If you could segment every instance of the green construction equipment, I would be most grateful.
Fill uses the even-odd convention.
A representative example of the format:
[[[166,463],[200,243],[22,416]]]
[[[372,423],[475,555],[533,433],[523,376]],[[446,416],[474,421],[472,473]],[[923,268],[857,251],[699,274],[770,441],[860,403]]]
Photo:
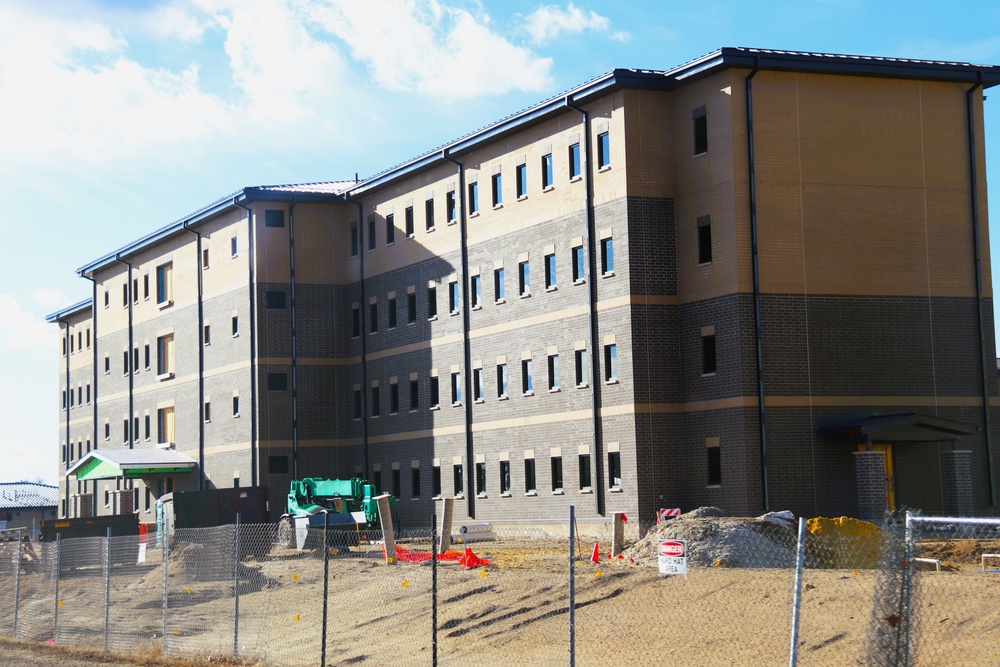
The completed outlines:
[[[326,524],[339,529],[349,528],[377,528],[379,524],[379,514],[375,486],[361,477],[346,479],[305,478],[291,482],[287,500],[287,513],[280,518],[278,528],[278,541],[284,547],[293,547],[296,543],[296,527],[322,528]],[[390,507],[394,504],[394,497],[389,497]]]

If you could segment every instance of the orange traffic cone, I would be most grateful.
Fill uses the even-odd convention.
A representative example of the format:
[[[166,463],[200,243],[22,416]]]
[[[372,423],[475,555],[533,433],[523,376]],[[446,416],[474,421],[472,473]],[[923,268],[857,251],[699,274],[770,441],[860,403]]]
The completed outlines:
[[[591,559],[590,558],[591,562],[598,563],[600,562],[600,558],[599,543],[595,543],[595,545]]]

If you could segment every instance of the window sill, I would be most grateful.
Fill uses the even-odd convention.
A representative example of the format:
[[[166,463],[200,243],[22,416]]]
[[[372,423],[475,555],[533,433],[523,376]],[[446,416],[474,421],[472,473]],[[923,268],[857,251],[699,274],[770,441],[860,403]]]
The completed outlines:
[[[440,406],[438,405],[434,406],[430,406],[429,409],[429,410],[433,411],[437,411],[440,410]]]
[[[619,486],[617,487],[612,487],[608,489],[609,493],[621,493],[623,492],[623,488]]]
[[[559,387],[553,387],[548,390],[550,394],[559,393],[561,392],[561,388]]]
[[[529,298],[532,296],[530,292],[524,292],[519,295],[519,298],[524,299]]]
[[[504,401],[509,400],[509,396],[505,394],[506,395],[499,396],[497,400],[502,401]]]
[[[589,388],[589,383],[581,383],[576,385],[577,390],[578,389],[585,389]]]
[[[239,333],[234,333],[236,334],[232,334],[232,338],[239,338]]]
[[[394,245],[394,241],[387,241],[385,244],[386,247]]]
[[[555,285],[550,286],[546,287],[545,291],[548,292],[554,292],[558,290],[558,287]]]
[[[528,199],[528,195],[522,195],[517,197],[517,201],[524,201]]]
[[[477,304],[478,305],[474,305],[470,308],[474,311],[482,310],[482,306]]]
[[[716,376],[716,372],[713,372],[709,373],[705,373],[701,374],[702,379],[703,378],[707,378],[714,377]]]
[[[238,419],[240,418],[240,414],[238,413],[233,415],[233,419]]]
[[[582,285],[586,283],[586,280],[583,278],[578,278],[580,279],[576,279],[573,281],[573,285]]]
[[[503,492],[505,493],[501,493],[500,496],[502,498],[511,498],[512,496],[512,494],[508,492]]]
[[[701,151],[703,152],[694,153],[693,156],[694,157],[699,157],[707,154],[707,151]]]
[[[705,488],[708,489],[717,489],[721,488],[721,484],[716,484],[714,485],[706,485]]]
[[[173,379],[176,375],[172,372],[168,372],[166,373],[157,375],[157,380],[162,382],[168,380]]]
[[[479,217],[480,214],[478,210],[477,211],[470,212],[468,217],[470,218],[474,218]]]
[[[492,207],[494,211],[499,210],[503,208],[503,204],[501,203],[497,204],[496,204]]]
[[[237,254],[232,254],[231,257],[231,259],[235,259],[239,257],[239,255]]]
[[[485,493],[479,493],[476,495],[477,499],[483,499],[488,498],[488,495]]]
[[[411,326],[416,324],[416,323],[415,319],[414,321],[408,321],[406,326]]]
[[[532,390],[528,390],[530,391],[523,392],[523,396],[528,397],[534,396],[534,391]]]
[[[612,378],[605,381],[606,386],[607,385],[615,385],[619,384],[619,382],[618,378]]]
[[[449,226],[456,225],[458,221],[456,220],[458,219],[449,219],[446,224]]]
[[[708,266],[712,264],[712,262],[713,261],[709,260],[705,262],[699,262],[698,265],[699,267]]]
[[[453,496],[454,501],[455,500],[461,500],[465,499],[464,493],[458,493]]]
[[[606,172],[611,170],[611,165],[604,165],[598,169],[598,173],[601,173]]]
[[[212,422],[212,420],[211,419],[207,419],[203,421],[205,422],[203,423],[207,424],[211,424]]]
[[[453,310],[448,314],[452,317],[457,316],[461,314],[461,311],[459,310]]]
[[[443,500],[442,496],[438,495],[434,495],[436,496],[432,496],[431,500],[438,501],[439,501]]]
[[[485,400],[481,398],[477,398],[479,399],[475,399],[474,402],[476,404],[484,404],[485,402]]]
[[[529,491],[525,493],[525,496],[528,497],[533,497],[537,496],[537,491],[532,490],[534,491]]]
[[[506,303],[506,299],[504,298],[500,298],[502,299],[497,299],[495,302],[496,305],[502,305]]]
[[[545,186],[542,190],[543,193],[552,191],[555,189],[553,185],[547,185],[549,186]]]
[[[578,182],[578,181],[582,180],[582,175],[578,175],[571,177],[569,182],[572,183]]]
[[[409,413],[415,413],[419,411],[419,408],[414,408],[409,410]]]
[[[460,407],[464,404],[460,401],[456,401],[452,403],[452,407]]]
[[[408,239],[414,240],[415,238],[415,234],[411,233],[407,234],[404,236]]]
[[[411,496],[410,501],[419,501],[420,499],[420,497],[418,496],[416,497],[412,497]]]
[[[431,233],[437,230],[436,229],[435,227],[430,227],[425,229],[426,233]]]
[[[560,495],[565,495],[564,490],[562,489],[556,489],[551,492],[553,496]]]
[[[398,415],[398,411],[391,411],[387,414],[389,414],[389,416],[394,416]]]
[[[381,416],[376,414],[377,415],[372,415],[370,419],[375,420],[373,419],[377,419]]]
[[[602,278],[608,278],[616,276],[614,271],[609,271],[602,274]]]
[[[438,317],[437,315],[434,315],[427,318],[428,323],[429,322],[437,321]]]
[[[165,300],[167,301],[159,302],[157,304],[157,308],[161,310],[165,309],[172,306],[174,302],[172,301],[174,300]]]
[[[593,493],[592,488],[588,487],[586,487],[579,490],[580,494],[591,494]]]

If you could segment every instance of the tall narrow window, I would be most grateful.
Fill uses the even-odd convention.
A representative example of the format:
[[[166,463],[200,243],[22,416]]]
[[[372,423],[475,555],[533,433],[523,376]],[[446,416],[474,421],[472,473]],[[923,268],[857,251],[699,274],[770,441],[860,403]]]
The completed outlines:
[[[504,460],[500,462],[500,490],[502,495],[509,495],[511,486],[510,473],[510,460]]]
[[[431,376],[429,385],[430,401],[430,405],[431,409],[436,409],[440,407],[439,384],[439,378],[436,376]]]
[[[581,173],[581,158],[580,143],[575,143],[569,146],[569,176],[571,180],[580,177]]]
[[[543,190],[550,188],[553,184],[553,162],[551,153],[542,156],[541,161],[541,182]]]
[[[374,219],[368,221],[367,230],[368,239],[367,240],[367,249],[371,251],[375,250],[377,245],[376,234],[376,222]]]
[[[167,335],[161,336],[157,339],[157,373],[158,377],[172,377],[174,373],[174,337],[171,333]]]
[[[233,414],[234,417],[240,417],[240,399],[239,395],[234,395],[232,400]]]
[[[709,215],[702,216],[697,219],[698,245],[698,260],[699,264],[706,264],[712,262],[712,248],[711,219]]]
[[[502,173],[497,173],[492,175],[492,204],[494,208],[502,205]]]
[[[411,468],[411,499],[419,499],[421,492],[421,485],[420,468]]]
[[[146,371],[150,370],[151,366],[151,347],[148,343],[144,345],[144,367]]]
[[[409,292],[407,295],[407,322],[410,324],[416,323],[416,313],[417,309],[416,298],[416,292]]]
[[[162,444],[175,442],[174,433],[174,424],[175,418],[173,406],[166,408],[162,408],[157,411],[158,422],[157,423],[157,442]]]
[[[451,281],[449,284],[449,312],[454,315],[460,311],[460,302],[459,285],[457,281]]]
[[[211,423],[211,401],[205,401],[203,405],[203,418],[206,423]]]
[[[106,354],[104,360],[104,370],[105,374],[110,374],[110,355]]]
[[[232,336],[236,338],[239,334],[239,318],[237,314],[232,316],[231,326]]]
[[[584,387],[588,385],[588,380],[586,372],[586,357],[587,351],[584,349],[575,350],[574,358],[575,364],[575,383],[577,387]]]
[[[389,385],[390,393],[389,414],[397,414],[399,411],[399,388],[397,383],[393,382]]]
[[[553,492],[563,491],[563,479],[562,456],[553,456],[550,461],[551,473],[551,484]]]
[[[588,490],[592,487],[591,480],[591,459],[590,454],[580,454],[578,458],[579,474],[579,490]]]
[[[126,280],[122,287],[122,304],[124,308],[128,308],[129,288],[128,281]]]
[[[234,258],[238,256],[238,237],[234,236],[231,239],[231,257]]]
[[[370,393],[371,409],[371,417],[380,417],[380,388],[377,384],[376,386],[371,387]]]
[[[210,253],[209,248],[206,247],[202,249],[202,269],[210,269]]]
[[[138,278],[134,278],[132,286],[132,293],[133,303],[137,304],[139,300],[139,282]]]
[[[138,371],[139,367],[140,357],[139,353],[139,349],[140,348],[136,347],[133,349],[132,368]]]
[[[605,379],[606,382],[611,382],[616,381],[618,377],[617,370],[617,348],[615,343],[604,345]]]
[[[702,375],[708,375],[715,374],[717,371],[716,346],[716,342],[714,333],[706,335],[702,335],[701,339],[702,343]]]
[[[525,492],[529,494],[535,493],[537,488],[536,481],[535,458],[525,458],[524,464],[525,482]]]
[[[609,132],[604,132],[597,135],[597,148],[598,168],[600,169],[610,166],[610,153]]]
[[[425,228],[429,231],[435,229],[434,212],[434,199],[427,199],[425,202]]]
[[[392,495],[397,498],[401,497],[401,472],[399,468],[394,466],[391,472],[392,488]]]
[[[409,386],[409,411],[416,411],[419,407],[419,384],[417,379],[411,379]]]
[[[545,286],[547,290],[551,290],[555,288],[557,283],[556,276],[556,256],[554,253],[546,255],[544,259],[545,273]]]
[[[172,262],[157,266],[156,272],[157,284],[157,304],[165,304],[172,300]]]
[[[707,122],[707,114],[706,107],[702,106],[694,110],[692,114],[693,120],[694,148],[694,155],[698,155],[707,153],[708,145]]]
[[[429,286],[427,290],[427,297],[428,319],[432,319],[437,317],[437,310],[436,287]]]
[[[528,185],[527,168],[527,164],[521,164],[516,167],[515,177],[516,183],[516,195],[518,199],[522,198],[527,196]]]
[[[362,393],[360,388],[355,388],[353,391],[353,419],[360,420],[363,415],[363,400]]]
[[[474,400],[481,403],[484,399],[484,391],[483,368],[476,368],[473,372],[473,388]]]
[[[405,233],[407,237],[414,237],[414,211],[412,206],[408,206],[405,210],[404,215]]]
[[[508,395],[508,382],[507,363],[501,363],[496,366],[497,380],[497,398],[506,398]]]
[[[350,226],[350,256],[353,257],[357,256],[359,252],[359,231],[357,223],[352,222]]]
[[[109,307],[110,294],[107,290],[104,293],[104,307],[107,308]]]
[[[441,477],[441,467],[435,464],[432,468],[432,494],[434,498],[440,497],[442,492]]]
[[[558,354],[552,354],[547,356],[548,374],[548,387],[549,391],[556,391],[560,388],[559,371],[559,358]]]
[[[707,456],[707,486],[717,486],[721,485],[721,453],[718,438],[710,438],[707,442],[706,450]]]
[[[482,285],[481,276],[477,274],[471,277],[471,281],[470,285],[472,308],[481,308],[482,304]]]
[[[621,475],[621,466],[620,451],[613,451],[608,453],[608,478],[610,488],[621,488],[622,484]]]
[[[453,482],[454,496],[462,496],[464,488],[463,479],[463,468],[461,464],[453,464]]]
[[[378,306],[377,302],[369,303],[369,328],[371,334],[377,333],[379,329],[378,318]]]
[[[584,253],[582,244],[572,248],[571,254],[572,258],[572,273],[574,283],[578,283],[583,282],[585,275]]]
[[[461,389],[461,372],[453,372],[451,375],[451,399],[453,405],[461,405],[462,398]]]
[[[501,267],[494,270],[494,290],[496,303],[505,303],[505,275],[504,268]]]
[[[388,214],[385,218],[385,229],[386,245],[390,245],[394,244],[395,233],[394,214]]]
[[[468,186],[468,212],[470,216],[473,215],[478,214],[479,210],[479,193],[478,182],[471,182]]]
[[[130,361],[129,354],[128,350],[123,350],[123,374],[128,375],[130,371]]]
[[[457,207],[456,194],[454,190],[446,192],[446,222],[451,223],[457,221]]]
[[[391,329],[397,327],[397,303],[395,297],[390,297],[387,302],[388,316],[388,327]]]
[[[614,271],[614,259],[613,238],[609,237],[601,240],[601,270],[603,275],[611,275]]]
[[[486,495],[487,479],[485,462],[476,462],[476,491],[477,495],[482,496]]]
[[[522,394],[529,395],[533,394],[532,359],[525,359],[521,361],[522,379]]]
[[[530,266],[528,261],[524,261],[519,263],[518,279],[519,293],[520,296],[530,296]]]

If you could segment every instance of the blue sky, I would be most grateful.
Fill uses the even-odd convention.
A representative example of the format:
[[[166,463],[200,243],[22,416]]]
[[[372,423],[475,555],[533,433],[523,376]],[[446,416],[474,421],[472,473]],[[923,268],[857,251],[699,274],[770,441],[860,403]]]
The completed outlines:
[[[44,323],[44,315],[89,295],[89,283],[75,275],[76,267],[243,186],[366,177],[618,66],[666,69],[726,45],[1000,64],[1000,5],[972,0],[959,8],[937,1],[796,0],[766,2],[639,0],[544,4],[528,0],[175,0],[135,2],[120,0],[3,0],[0,13],[0,251],[0,481],[41,478],[56,482],[59,434],[57,328]],[[987,180],[1000,179],[1000,99],[986,102]],[[1000,258],[1000,230],[993,225],[992,256]],[[990,220],[1000,220],[995,197]]]

